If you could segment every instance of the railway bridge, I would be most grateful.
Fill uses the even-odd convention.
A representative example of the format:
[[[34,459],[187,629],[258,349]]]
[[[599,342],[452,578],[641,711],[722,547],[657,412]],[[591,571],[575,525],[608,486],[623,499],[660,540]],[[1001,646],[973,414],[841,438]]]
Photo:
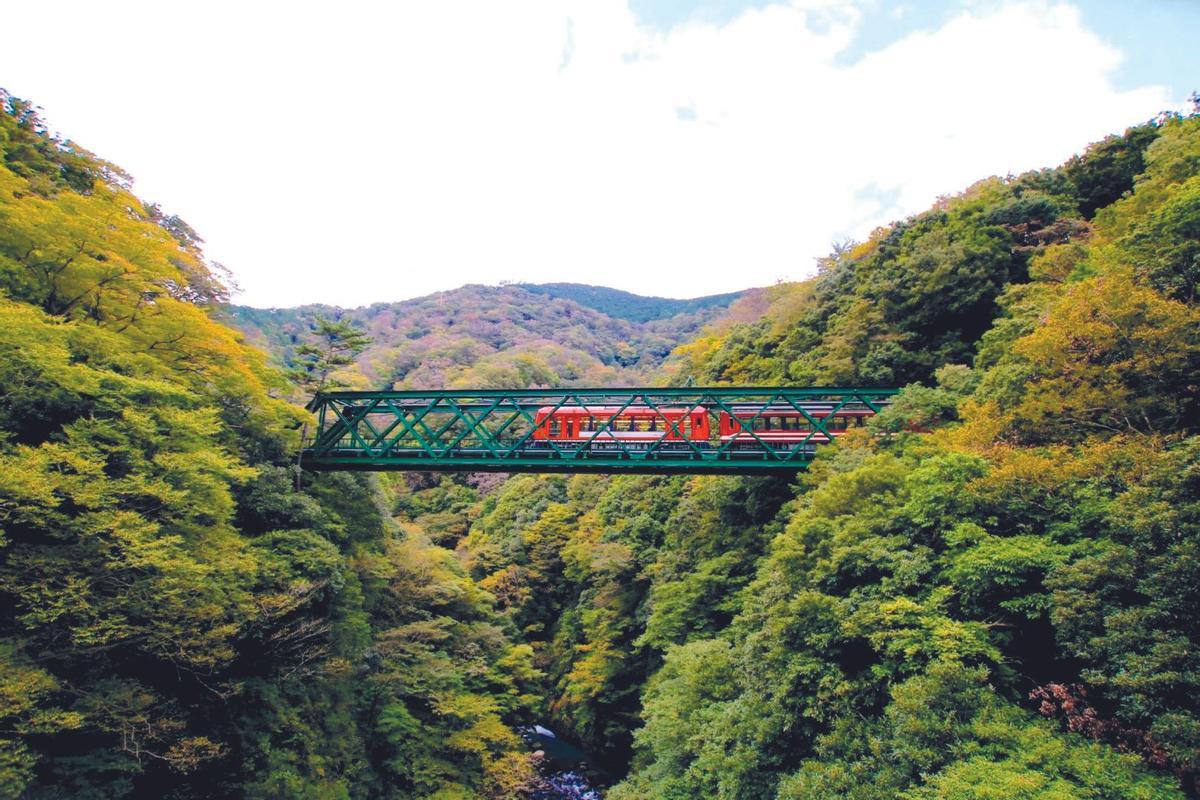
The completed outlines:
[[[301,467],[313,470],[373,470],[634,473],[749,474],[794,473],[809,466],[818,445],[829,442],[887,407],[897,388],[795,387],[661,388],[495,389],[414,391],[331,391],[318,393],[307,407],[318,417],[316,436],[305,442],[300,458]]]

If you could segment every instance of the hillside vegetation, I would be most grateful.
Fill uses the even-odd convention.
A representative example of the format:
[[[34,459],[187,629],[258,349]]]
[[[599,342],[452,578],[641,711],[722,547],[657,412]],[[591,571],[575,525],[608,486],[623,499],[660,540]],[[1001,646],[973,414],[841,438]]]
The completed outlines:
[[[397,303],[382,303],[350,311],[328,306],[306,306],[293,309],[257,309],[238,305],[228,309],[230,323],[276,354],[282,365],[293,366],[296,347],[302,344],[319,317],[344,320],[369,333],[374,342],[348,367],[335,376],[340,383],[361,388],[517,387],[579,385],[638,385],[658,379],[664,361],[674,348],[694,338],[706,323],[719,319],[738,295],[704,298],[694,302],[650,298],[594,287],[568,285],[573,291],[559,293],[559,285],[469,286]]]
[[[459,513],[459,555],[534,649],[556,720],[626,779],[610,793],[613,798],[1109,798],[1195,796],[1200,739],[1197,561],[1200,485],[1200,312],[1195,305],[1200,228],[1200,119],[1166,118],[1103,141],[1061,168],[982,183],[827,259],[815,280],[771,288],[766,315],[705,335],[678,351],[674,368],[705,383],[912,384],[874,427],[875,434],[844,440],[792,488],[768,479],[645,477],[518,477],[484,498],[449,480],[403,499],[400,511],[455,531],[446,518]],[[932,435],[902,433],[911,426],[937,428]]]
[[[121,174],[73,145],[50,138],[30,105],[0,94],[0,615],[0,798],[186,798],[511,797],[531,785],[534,771],[514,726],[528,717],[534,678],[530,648],[509,634],[490,597],[469,578],[448,551],[432,546],[418,528],[401,529],[387,517],[380,488],[371,478],[341,474],[306,479],[298,492],[290,468],[304,412],[272,397],[291,390],[261,354],[213,319],[213,304],[224,299],[189,227],[134,198]]]
[[[684,299],[665,298],[639,295],[606,287],[572,283],[550,283],[546,284],[517,284],[522,289],[551,297],[571,300],[579,304],[599,311],[609,316],[634,322],[645,322],[688,314],[711,308],[725,308],[743,296],[745,292],[729,293]]]
[[[553,797],[518,730],[536,721],[553,726],[590,752],[611,798],[1095,799],[1197,797],[1200,766],[1200,209],[1200,117],[1167,116],[1105,140],[1059,168],[980,183],[827,258],[814,280],[777,286],[683,321],[635,323],[515,287],[475,288],[344,314],[375,338],[354,366],[332,377],[358,385],[531,384],[602,380],[907,384],[895,405],[864,430],[823,451],[801,478],[356,475],[298,475],[291,469],[305,412],[279,399],[302,391],[222,320],[232,313],[279,365],[304,364],[318,310],[221,312],[226,294],[187,223],[135,198],[120,170],[47,133],[29,104],[0,95],[0,750],[0,797],[492,798]],[[655,335],[675,353],[642,355]],[[463,354],[444,352],[465,327]]]

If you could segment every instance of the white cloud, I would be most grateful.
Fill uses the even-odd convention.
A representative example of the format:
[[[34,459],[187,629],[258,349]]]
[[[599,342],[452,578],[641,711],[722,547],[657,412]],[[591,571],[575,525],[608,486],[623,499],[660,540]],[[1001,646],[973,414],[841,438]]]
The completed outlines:
[[[45,106],[53,124],[136,175],[140,194],[183,216],[207,238],[210,256],[234,269],[252,305],[393,300],[472,282],[571,280],[671,296],[692,296],[805,276],[832,241],[915,211],[981,177],[1055,164],[1090,141],[1152,115],[1173,102],[1163,86],[1118,92],[1109,79],[1121,56],[1085,29],[1075,8],[1029,1],[961,14],[935,32],[915,34],[844,68],[833,59],[851,40],[861,12],[849,4],[810,2],[749,11],[723,27],[693,23],[664,34],[643,29],[623,4],[591,2],[497,3],[200,4],[59,3],[52,27],[43,7],[27,3],[7,8],[0,84]]]

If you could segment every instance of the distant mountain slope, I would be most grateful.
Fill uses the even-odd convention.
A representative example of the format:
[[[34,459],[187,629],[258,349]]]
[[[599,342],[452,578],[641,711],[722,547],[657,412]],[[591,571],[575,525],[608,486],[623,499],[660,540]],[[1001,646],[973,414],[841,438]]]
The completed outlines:
[[[573,301],[579,304],[599,311],[612,317],[637,322],[644,322],[692,313],[705,309],[726,307],[747,293],[743,291],[686,299],[678,299],[639,295],[624,291],[600,286],[572,283],[522,284],[515,285],[530,292]]]
[[[275,310],[232,305],[226,312],[229,322],[285,364],[290,363],[295,346],[303,340],[317,316],[348,318],[371,334],[375,342],[361,355],[355,369],[338,376],[344,383],[363,388],[399,387],[580,385],[587,384],[615,385],[642,382],[655,372],[674,348],[695,338],[707,325],[724,319],[731,299],[756,297],[757,289],[728,296],[729,301],[706,298],[689,301],[648,298],[599,287],[574,287],[591,291],[594,301],[616,305],[618,297],[629,299],[623,314],[658,315],[690,303],[696,306],[689,311],[637,322],[617,313],[608,314],[582,302],[525,287],[472,285],[415,299],[346,310],[322,304]]]

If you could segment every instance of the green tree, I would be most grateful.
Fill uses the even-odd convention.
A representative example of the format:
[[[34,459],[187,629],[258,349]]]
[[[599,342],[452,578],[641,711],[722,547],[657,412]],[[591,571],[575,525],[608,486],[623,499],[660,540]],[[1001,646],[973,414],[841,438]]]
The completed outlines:
[[[318,392],[338,384],[335,378],[331,383],[331,376],[336,370],[354,363],[355,357],[369,346],[373,339],[347,319],[332,320],[319,316],[315,319],[310,336],[311,342],[305,342],[296,348],[293,367],[290,374],[295,383],[307,391]]]

